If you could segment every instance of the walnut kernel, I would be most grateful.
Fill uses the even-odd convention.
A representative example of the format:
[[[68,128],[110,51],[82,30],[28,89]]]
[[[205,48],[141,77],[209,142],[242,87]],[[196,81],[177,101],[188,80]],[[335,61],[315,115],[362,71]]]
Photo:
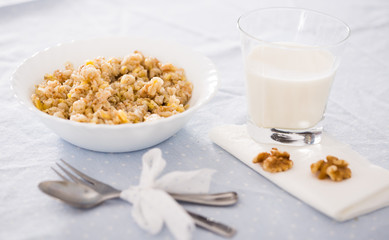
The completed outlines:
[[[270,154],[266,152],[261,152],[263,153],[259,153],[256,158],[253,159],[253,163],[261,163],[270,156]]]
[[[311,172],[318,175],[316,176],[320,179],[324,179],[328,177],[332,180],[335,181],[341,181],[345,179],[351,178],[351,170],[352,169],[348,168],[348,164],[345,160],[339,159],[336,157],[328,155],[326,158],[327,161],[323,160],[319,160],[318,162],[311,164]]]
[[[272,172],[272,173],[284,171],[289,170],[293,165],[293,161],[288,158],[290,158],[290,154],[286,152],[281,152],[276,148],[272,148],[270,154],[266,152],[262,152],[257,155],[253,160],[253,163],[259,163],[265,171]]]

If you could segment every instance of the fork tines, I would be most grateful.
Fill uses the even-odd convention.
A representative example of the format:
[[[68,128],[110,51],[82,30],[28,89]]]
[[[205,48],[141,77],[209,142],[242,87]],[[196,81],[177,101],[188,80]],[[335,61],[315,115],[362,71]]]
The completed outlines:
[[[76,174],[74,174],[72,173],[66,169],[61,165],[58,163],[55,164],[65,173],[66,176],[67,176],[73,181],[80,184],[85,184],[89,185],[93,184],[98,181],[78,170],[62,159],[60,159],[63,164],[64,164]],[[65,181],[70,181],[70,180],[58,171],[56,169],[52,167],[52,170],[60,177]]]

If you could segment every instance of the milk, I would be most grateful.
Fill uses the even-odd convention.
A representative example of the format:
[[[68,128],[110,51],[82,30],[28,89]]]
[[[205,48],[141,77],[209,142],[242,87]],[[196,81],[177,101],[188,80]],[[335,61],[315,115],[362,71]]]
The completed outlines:
[[[313,127],[322,119],[326,106],[327,101],[336,70],[334,56],[328,51],[322,49],[286,43],[279,45],[261,45],[254,48],[248,55],[246,61],[247,92],[248,96],[249,117],[251,122],[260,127],[269,128],[294,129],[305,129]]]

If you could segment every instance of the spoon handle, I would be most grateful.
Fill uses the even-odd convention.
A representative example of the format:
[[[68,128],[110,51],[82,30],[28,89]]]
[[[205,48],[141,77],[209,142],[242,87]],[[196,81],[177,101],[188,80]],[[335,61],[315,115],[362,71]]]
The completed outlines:
[[[238,194],[235,192],[223,192],[225,193],[207,194],[181,194],[169,193],[174,199],[179,201],[191,203],[207,205],[212,206],[226,206],[235,204],[238,200]]]
[[[222,223],[217,222],[211,219],[194,213],[189,211],[187,211],[188,213],[193,219],[196,225],[207,230],[224,237],[230,238],[235,235],[236,231],[235,229],[229,226]]]

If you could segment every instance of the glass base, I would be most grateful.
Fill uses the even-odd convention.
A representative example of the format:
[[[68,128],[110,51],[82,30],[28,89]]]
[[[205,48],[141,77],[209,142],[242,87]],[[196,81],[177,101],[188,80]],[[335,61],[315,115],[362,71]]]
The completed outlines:
[[[252,139],[259,143],[272,144],[278,144],[296,146],[300,146],[316,144],[320,143],[321,139],[321,135],[323,131],[323,128],[321,122],[314,127],[308,129],[296,130],[286,129],[266,128],[262,128],[257,126],[249,121],[247,127],[248,132]]]

